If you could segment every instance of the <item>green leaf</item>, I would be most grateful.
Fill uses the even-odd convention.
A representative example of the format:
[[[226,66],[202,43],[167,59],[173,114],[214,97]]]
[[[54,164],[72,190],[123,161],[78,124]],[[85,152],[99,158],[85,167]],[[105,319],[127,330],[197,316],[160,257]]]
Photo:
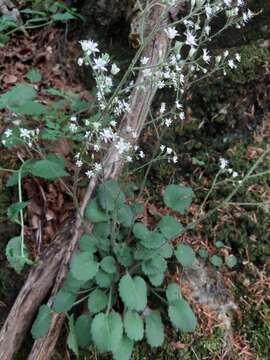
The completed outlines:
[[[15,270],[18,273],[20,273],[25,265],[26,264],[32,264],[32,262],[28,257],[28,253],[26,248],[24,246],[24,252],[22,255],[22,248],[21,250],[22,241],[20,235],[9,240],[5,250],[6,256],[10,264]]]
[[[102,288],[108,288],[111,284],[113,281],[113,275],[105,273],[103,270],[99,269],[99,270],[96,275],[95,279],[97,284]]]
[[[111,256],[105,256],[100,263],[101,269],[110,274],[113,274],[117,272],[116,262],[114,258]]]
[[[91,326],[92,320],[90,316],[85,314],[79,316],[76,321],[75,324],[75,332],[77,340],[79,347],[83,348],[87,348],[91,343]]]
[[[43,160],[39,160],[35,162],[32,166],[32,174],[39,177],[43,178],[47,180],[54,180],[61,177],[69,176],[69,172],[68,174],[64,169],[64,166],[61,166],[59,162],[54,161],[47,159]]]
[[[173,249],[171,244],[169,242],[165,242],[167,243],[163,243],[165,244],[163,245],[158,249],[157,250],[158,254],[162,256],[164,258],[169,258],[171,257],[173,253]]]
[[[42,76],[39,70],[35,68],[32,69],[28,72],[26,76],[30,81],[36,83],[34,82],[38,82],[41,81],[42,77]]]
[[[146,226],[142,223],[137,222],[137,223],[134,224],[133,229],[133,233],[136,238],[142,240],[147,240],[149,236],[150,231],[148,230]]]
[[[194,194],[191,188],[183,186],[173,185],[169,185],[165,188],[164,196],[163,197],[165,205],[178,212],[184,214],[186,210],[190,207]]]
[[[113,312],[107,315],[103,313],[96,315],[92,322],[91,329],[92,338],[97,347],[99,351],[103,352],[110,351],[116,351],[120,344],[122,339],[123,333],[123,327],[121,318],[118,313]]]
[[[216,267],[221,267],[223,263],[223,261],[221,257],[216,255],[213,255],[210,260],[210,261],[212,264],[213,265]]]
[[[97,201],[97,198],[93,198],[88,204],[85,211],[85,217],[94,223],[105,222],[108,220],[108,217],[106,213],[102,210]]]
[[[65,280],[63,284],[63,285],[62,289],[67,292],[72,292],[77,293],[84,284],[86,284],[86,281],[77,279],[72,275],[70,271],[69,271]]]
[[[117,218],[120,223],[125,227],[129,227],[132,225],[134,217],[134,215],[129,205],[124,204],[123,203],[117,211]]]
[[[218,249],[219,248],[225,247],[225,244],[221,241],[217,241],[216,243],[215,241],[215,245]]]
[[[180,300],[176,300],[169,305],[169,309],[168,311],[170,320],[174,326],[184,332],[193,332],[195,329],[197,325],[197,321],[195,316],[189,304],[183,299],[178,299]]]
[[[181,298],[180,288],[179,284],[173,283],[169,283],[166,290],[166,297],[169,303],[171,303]]]
[[[16,112],[22,114],[32,116],[39,116],[45,113],[46,111],[46,107],[38,102],[34,101],[28,101],[23,104],[13,109],[16,111]]]
[[[142,340],[142,339],[144,335],[144,326],[143,321],[137,312],[127,311],[124,316],[124,326],[127,336],[132,340],[137,341]]]
[[[121,207],[125,200],[125,196],[117,182],[113,180],[107,180],[100,185],[98,189],[98,200],[101,206],[104,210],[111,211]]]
[[[32,85],[24,83],[15,86],[10,90],[0,96],[0,109],[2,109],[8,107],[12,109],[16,109],[18,107],[23,105],[27,102],[32,100],[36,97],[37,93],[35,89],[34,89]]]
[[[46,305],[42,305],[39,309],[38,314],[32,326],[31,331],[32,336],[35,340],[43,337],[48,333],[52,320],[52,313],[50,308]]]
[[[178,236],[182,233],[183,229],[183,227],[180,222],[179,222],[174,218],[168,215],[167,215],[163,217],[162,218],[158,225],[161,232],[167,239],[172,239]]]
[[[199,256],[204,259],[207,259],[209,254],[207,250],[203,249],[200,249],[198,252]]]
[[[147,240],[142,240],[142,242],[143,246],[149,249],[157,249],[164,245],[167,242],[163,235],[156,231],[149,231],[149,233],[146,239]]]
[[[129,337],[123,336],[119,345],[115,351],[113,353],[113,359],[116,360],[129,360],[131,357],[133,349],[133,341],[128,338]]]
[[[147,289],[146,284],[143,278],[137,276],[132,278],[128,273],[121,278],[119,285],[119,293],[122,300],[126,307],[131,310],[143,311],[147,304]]]
[[[29,202],[18,202],[14,203],[8,208],[7,215],[10,221],[12,221],[16,223],[19,223],[19,218],[18,218],[20,211],[27,207],[28,203]]]
[[[94,253],[97,251],[97,248],[95,244],[95,238],[92,236],[88,234],[84,234],[81,238],[79,242],[80,249],[83,251],[85,251],[93,254]]]
[[[87,252],[77,252],[77,253],[73,255],[71,262],[71,267],[70,267],[72,275],[77,279],[86,281],[91,279],[97,274],[98,268],[98,264],[94,259],[92,254]]]
[[[175,255],[177,259],[181,264],[181,265],[185,267],[189,267],[192,266],[192,265],[195,260],[195,254],[193,250],[190,246],[182,244],[178,245],[175,251]]]
[[[164,273],[159,273],[152,275],[148,275],[149,280],[153,286],[154,285],[156,287],[161,285],[163,283],[165,275]]]
[[[68,347],[75,353],[76,357],[79,357],[79,352],[77,338],[75,330],[74,321],[74,315],[72,314],[69,318],[69,332],[67,340]]]
[[[230,268],[232,268],[237,265],[237,259],[234,255],[230,255],[226,257],[225,260],[226,265]]]
[[[157,347],[162,345],[164,340],[164,327],[161,319],[160,312],[156,310],[154,311],[151,310],[150,314],[145,317],[145,327],[146,337],[148,344],[152,347]]]
[[[118,262],[122,265],[126,267],[128,267],[132,265],[133,263],[133,259],[132,250],[127,244],[123,243],[120,243],[115,245],[114,249]]]
[[[158,255],[154,256],[150,259],[142,263],[142,271],[147,275],[154,275],[162,273],[164,273],[167,267],[167,262],[164,258],[157,254]]]
[[[92,313],[96,313],[100,312],[104,309],[105,309],[108,303],[108,298],[106,294],[101,290],[99,289],[97,289],[90,293],[90,295],[88,299],[88,308]]]
[[[53,301],[53,310],[57,313],[68,312],[66,311],[70,310],[76,299],[76,295],[73,293],[62,290],[60,290],[55,297]]]
[[[52,15],[52,19],[55,21],[65,21],[69,20],[76,19],[76,17],[70,13],[69,12],[65,12],[63,13],[57,13]]]

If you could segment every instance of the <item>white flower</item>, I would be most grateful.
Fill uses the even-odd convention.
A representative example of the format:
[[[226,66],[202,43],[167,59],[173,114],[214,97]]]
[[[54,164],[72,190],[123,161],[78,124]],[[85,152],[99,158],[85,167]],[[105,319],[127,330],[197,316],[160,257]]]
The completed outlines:
[[[129,151],[130,149],[130,144],[122,138],[119,138],[118,142],[115,144],[115,148],[119,151],[119,154],[122,154]]]
[[[235,56],[236,59],[239,63],[241,61],[241,57],[239,53],[236,53]]]
[[[233,60],[231,59],[229,60],[228,61],[228,66],[232,69],[237,68],[237,67]]]
[[[86,175],[89,179],[93,177],[94,176],[94,172],[91,170],[89,170],[85,173]]]
[[[140,61],[142,65],[146,65],[148,63],[149,59],[148,57],[143,57],[143,59],[142,57]]]
[[[107,143],[113,139],[114,135],[114,134],[111,128],[106,128],[102,130],[99,134],[102,140],[106,143]]]
[[[173,153],[173,150],[169,147],[166,148],[166,153],[169,155]]]
[[[178,35],[178,31],[174,28],[176,27],[170,27],[164,30],[167,35],[169,39],[173,39]]]
[[[107,63],[107,59],[106,61],[105,59],[101,57],[99,58],[95,58],[94,61],[95,65],[93,67],[94,70],[101,71],[107,71],[106,67]]]
[[[178,162],[178,158],[175,154],[172,159],[173,163],[177,163]]]
[[[77,62],[79,66],[82,66],[84,61],[83,62],[83,58],[78,58]]]
[[[146,77],[150,77],[152,74],[152,70],[150,69],[144,69],[143,72],[143,76]]]
[[[235,171],[233,171],[232,176],[234,178],[238,176],[238,173]]]
[[[185,118],[185,113],[184,112],[180,112],[180,114],[179,115],[181,120],[184,120]]]
[[[213,14],[214,10],[213,12],[213,8],[211,8],[211,6],[206,5],[205,7],[205,11],[207,18],[210,18]]]
[[[76,124],[73,123],[69,125],[69,128],[72,133],[75,133],[77,131],[78,127]]]
[[[111,71],[112,75],[115,75],[119,73],[120,69],[116,64],[112,64]]]
[[[225,58],[229,55],[229,51],[227,50],[225,50],[223,54]]]
[[[175,105],[178,110],[182,110],[183,109],[183,105],[178,102],[180,101],[176,101],[175,104]]]
[[[132,157],[131,156],[127,156],[126,158],[127,162],[132,162]]]
[[[246,24],[254,15],[254,13],[252,11],[248,9],[248,11],[243,13],[243,20]]]
[[[220,165],[220,169],[223,170],[225,169],[228,164],[228,160],[224,159],[225,158],[220,158],[219,161]]]
[[[229,7],[230,5],[231,7],[232,1],[232,0],[223,0],[225,5]]]
[[[186,34],[185,32],[186,38],[186,44],[192,47],[196,47],[197,46],[197,42],[196,42],[197,40],[193,31],[187,30]]]
[[[87,55],[91,55],[92,53],[99,52],[99,49],[97,48],[98,44],[91,40],[82,40],[84,41],[80,41],[81,46],[83,51],[87,53]]]
[[[205,63],[209,64],[211,57],[209,54],[209,53],[207,49],[203,49],[203,59]]]
[[[95,163],[94,165],[94,169],[96,173],[100,172],[102,169],[102,165],[99,163]]]
[[[144,152],[142,150],[141,152],[140,150],[139,155],[140,158],[144,158],[145,156]]]
[[[160,145],[160,148],[161,152],[165,152],[164,151],[166,147],[165,145]]]
[[[94,144],[94,148],[93,146],[95,152],[98,152],[100,149],[100,145],[98,144]]]
[[[211,28],[208,24],[206,27],[205,25],[205,32],[208,36],[210,34]]]
[[[20,128],[20,137],[24,138],[28,138],[29,139],[31,134],[29,130],[24,128]]]
[[[81,160],[78,160],[76,161],[76,165],[79,169],[83,164],[83,162]]]
[[[166,118],[168,119],[165,119],[165,123],[166,127],[168,127],[172,124],[172,120],[170,118]]]
[[[74,115],[70,117],[70,121],[72,122],[76,122],[77,121],[77,117]]]
[[[6,131],[4,133],[5,137],[8,138],[12,135],[12,130],[10,129],[6,129]]]
[[[161,115],[165,112],[166,108],[166,104],[163,102],[162,101],[160,108],[160,113]]]

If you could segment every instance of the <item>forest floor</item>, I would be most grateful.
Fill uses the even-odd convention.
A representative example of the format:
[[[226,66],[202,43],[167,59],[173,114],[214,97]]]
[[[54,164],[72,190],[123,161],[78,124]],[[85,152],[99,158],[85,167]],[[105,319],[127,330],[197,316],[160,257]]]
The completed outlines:
[[[232,270],[224,264],[217,269],[205,259],[205,266],[215,279],[222,279],[222,286],[234,305],[230,312],[231,325],[229,333],[221,317],[206,304],[202,305],[191,298],[199,320],[199,328],[195,334],[189,335],[178,334],[167,328],[169,339],[164,348],[153,352],[145,344],[141,344],[135,352],[133,359],[183,359],[219,359],[268,360],[270,336],[270,203],[270,174],[253,179],[242,186],[230,205],[218,211],[185,236],[185,240],[197,250],[204,249],[211,255],[218,255],[222,258],[229,254],[236,256],[238,263]],[[188,214],[181,220],[186,223],[195,218],[218,170],[220,157],[227,159],[231,168],[239,174],[245,174],[268,146],[270,138],[270,49],[253,42],[238,49],[243,60],[236,72],[223,76],[212,78],[192,89],[187,105],[189,115],[184,124],[172,126],[165,142],[172,144],[180,158],[176,167],[166,163],[153,166],[144,190],[145,216],[151,220],[158,213],[164,213],[160,199],[164,185],[171,182],[187,184],[193,188],[196,198]],[[0,49],[1,64],[0,87],[4,91],[24,80],[28,72],[34,67],[42,73],[42,80],[36,85],[41,91],[43,87],[54,87],[76,93],[82,100],[91,101],[92,97],[78,77],[76,63],[79,52],[77,40],[67,40],[65,25],[54,26],[25,34],[19,33],[12,37],[8,44]],[[9,266],[5,258],[4,248],[8,240],[16,234],[17,228],[7,221],[6,209],[16,198],[13,188],[5,188],[7,173],[0,177],[0,323],[2,324],[24,280],[25,273],[19,276]],[[57,184],[49,186],[43,181],[44,192],[53,199],[55,206],[51,208],[57,220],[46,229],[44,239],[49,243],[57,228],[73,208]],[[228,195],[234,180],[228,179],[227,183],[213,192],[207,201],[205,211],[209,210]],[[0,147],[1,166],[15,167],[17,160],[16,153]],[[145,131],[141,143],[147,156],[151,151],[152,131]],[[110,359],[105,356],[98,356],[93,350],[81,354],[81,360]],[[60,343],[55,359],[68,358],[66,345]],[[36,180],[26,178],[24,184],[26,194],[29,198]],[[269,171],[270,161],[269,156],[257,167],[257,172]],[[58,148],[66,157],[71,156],[66,144],[58,143]],[[28,244],[33,254],[39,251],[28,233]],[[0,134],[7,127],[6,119],[0,117]],[[33,224],[34,213],[29,213],[28,225]],[[140,184],[142,173],[131,179]],[[40,99],[46,104],[48,97],[40,94]],[[25,360],[24,351],[17,358]],[[25,343],[25,350],[29,346],[30,340]]]

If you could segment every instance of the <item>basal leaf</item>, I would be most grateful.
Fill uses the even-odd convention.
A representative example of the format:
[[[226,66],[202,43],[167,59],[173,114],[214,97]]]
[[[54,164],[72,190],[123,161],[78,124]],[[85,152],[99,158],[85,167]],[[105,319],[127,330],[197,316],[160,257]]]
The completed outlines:
[[[77,358],[79,357],[79,353],[77,337],[76,335],[74,323],[74,315],[72,314],[69,318],[69,332],[67,340],[68,347],[74,352]]]
[[[42,76],[39,70],[35,68],[32,69],[28,72],[26,76],[30,81],[36,83],[34,82],[38,82],[41,81],[42,77]]]
[[[173,301],[169,306],[169,310],[168,311],[170,319],[173,325],[177,328],[184,332],[193,332],[195,329],[197,325],[197,321],[195,316],[189,304],[183,299]]]
[[[166,290],[166,297],[169,303],[171,303],[181,298],[180,288],[179,284],[173,283],[169,283]]]
[[[180,235],[183,230],[183,227],[181,223],[171,216],[167,215],[165,217],[164,215],[158,225],[161,232],[167,239],[172,239]]]
[[[173,185],[168,185],[165,189],[164,195],[163,198],[166,205],[175,211],[177,211],[182,214],[184,214],[189,207],[190,207],[194,194],[191,188],[183,186]]]
[[[47,180],[54,180],[61,177],[70,176],[68,175],[70,174],[65,171],[64,167],[60,166],[60,163],[58,162],[47,159],[43,159],[45,160],[37,160],[32,166],[32,174],[35,176],[43,178]]]
[[[192,265],[195,260],[195,254],[193,250],[190,246],[182,244],[178,245],[175,251],[175,255],[177,259],[181,264],[181,265],[185,267],[189,267],[192,266]]]
[[[100,185],[98,189],[98,200],[101,206],[104,210],[111,211],[115,210],[121,206],[124,202],[125,200],[125,196],[117,182],[113,180],[107,180]]]
[[[132,340],[137,341],[142,340],[142,339],[144,335],[144,326],[143,321],[137,312],[129,311],[127,311],[124,316],[124,326],[127,336]]]
[[[151,310],[150,314],[145,317],[145,327],[146,337],[147,341],[151,347],[157,347],[162,345],[164,340],[164,327],[161,319],[160,312],[156,310]]]
[[[75,331],[77,340],[79,347],[83,348],[87,348],[91,343],[91,326],[92,320],[90,316],[85,314],[79,316],[76,321],[75,324]]]
[[[60,290],[55,297],[53,301],[53,310],[58,313],[66,312],[69,310],[70,310],[76,299],[76,294],[62,290]]]
[[[116,262],[114,258],[111,256],[105,256],[100,263],[101,269],[110,274],[113,274],[117,272]]]
[[[98,289],[96,289],[89,295],[88,302],[88,308],[92,313],[96,313],[100,312],[107,307],[108,301],[108,297],[102,290]]]
[[[91,329],[92,338],[97,347],[99,351],[103,352],[108,351],[116,351],[120,344],[122,339],[123,333],[123,327],[121,317],[118,313],[113,312],[108,314],[101,313],[95,316],[92,322]]]
[[[119,345],[115,351],[113,353],[113,359],[116,360],[130,360],[131,358],[132,353],[133,349],[133,341],[128,338],[129,337],[124,336],[123,337]]]
[[[104,210],[102,210],[97,201],[97,198],[93,198],[88,204],[85,210],[85,217],[94,223],[105,222],[108,220],[108,216]]]
[[[70,269],[72,274],[75,278],[79,280],[86,281],[92,279],[97,274],[98,268],[98,264],[94,259],[92,254],[87,252],[78,252],[73,255],[71,262],[71,266]]]
[[[146,284],[143,278],[137,276],[132,278],[128,273],[121,278],[119,285],[119,293],[122,300],[126,307],[131,310],[143,311],[147,303],[147,289]]]
[[[51,324],[52,318],[52,313],[50,308],[46,305],[42,305],[39,309],[38,314],[32,326],[31,331],[32,336],[35,340],[41,338],[47,334],[49,330]]]

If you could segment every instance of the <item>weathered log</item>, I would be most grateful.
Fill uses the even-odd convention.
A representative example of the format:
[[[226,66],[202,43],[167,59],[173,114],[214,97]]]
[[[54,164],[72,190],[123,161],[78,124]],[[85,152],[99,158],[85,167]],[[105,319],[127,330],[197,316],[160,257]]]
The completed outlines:
[[[146,81],[142,72],[140,72],[137,79],[136,84],[131,96],[129,113],[123,117],[119,131],[119,135],[131,143],[134,143],[139,137],[146,120],[152,101],[157,89],[156,83],[149,80]],[[47,335],[43,338],[35,342],[27,360],[49,360],[54,350],[65,317],[61,314],[54,313],[51,327]],[[149,41],[143,52],[143,56],[149,57],[149,66],[155,66],[161,62],[166,55],[168,49],[169,41],[164,32],[159,32],[154,38]],[[78,215],[75,227],[75,232],[72,238],[62,263],[52,294],[57,293],[60,289],[68,270],[68,266],[71,256],[75,250],[79,239],[83,233],[81,216]],[[118,177],[122,170],[124,163],[123,159],[113,143],[112,143],[103,162],[104,175],[104,179],[114,179]],[[163,12],[167,8],[155,1],[148,18],[148,25],[146,35],[147,36],[157,23],[161,21]],[[86,206],[94,191],[98,183],[98,178],[94,177],[90,182],[87,191],[80,209],[81,214],[83,214]],[[135,132],[138,137],[134,140],[130,134]],[[168,21],[167,17],[162,20],[164,27]],[[144,89],[140,86],[144,82]]]
[[[31,270],[24,285],[20,291],[2,328],[0,334],[0,360],[11,360],[14,354],[19,348],[30,325],[37,309],[54,284],[56,274],[59,269],[60,263],[67,249],[68,244],[67,240],[70,236],[70,231],[72,228],[70,220],[58,234],[49,248],[44,252],[39,265]]]

